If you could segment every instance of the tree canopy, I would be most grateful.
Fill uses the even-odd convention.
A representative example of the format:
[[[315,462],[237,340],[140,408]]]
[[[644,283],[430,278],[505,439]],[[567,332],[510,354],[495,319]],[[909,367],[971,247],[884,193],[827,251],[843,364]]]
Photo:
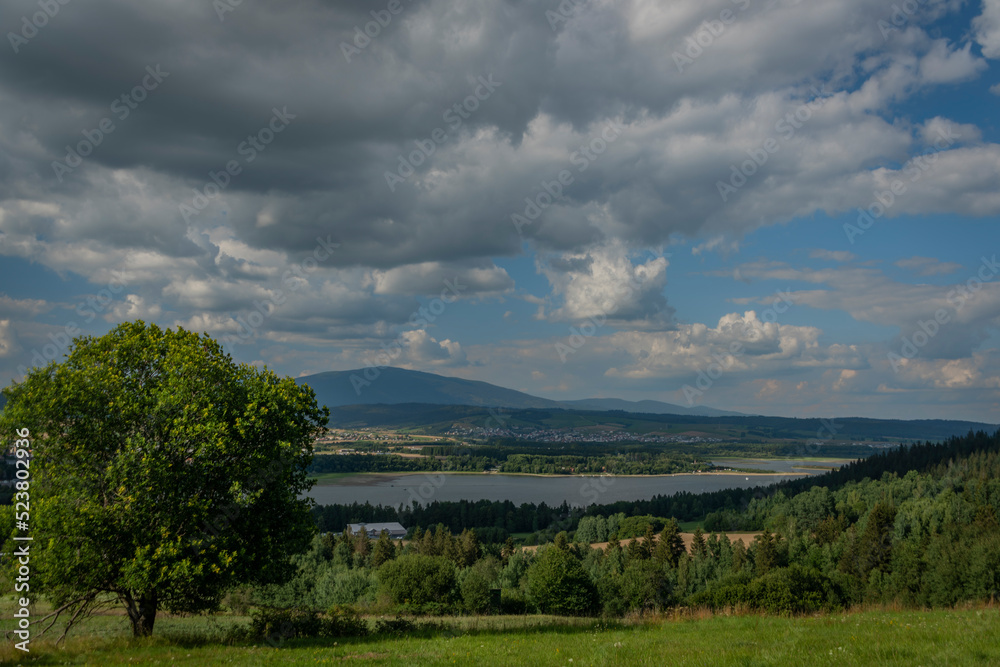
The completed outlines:
[[[275,582],[286,577],[288,556],[307,547],[314,528],[310,513],[311,500],[298,497],[312,486],[305,473],[312,456],[312,441],[325,427],[329,410],[318,407],[312,390],[264,369],[234,363],[215,340],[180,328],[167,330],[139,321],[120,325],[104,336],[76,338],[64,361],[32,370],[22,381],[3,390],[9,402],[0,420],[5,435],[15,428],[30,428],[32,440],[31,476],[33,588],[46,593],[60,610],[73,614],[70,623],[102,605],[124,605],[136,635],[152,634],[157,611],[192,612],[216,609],[225,590],[236,585]]]

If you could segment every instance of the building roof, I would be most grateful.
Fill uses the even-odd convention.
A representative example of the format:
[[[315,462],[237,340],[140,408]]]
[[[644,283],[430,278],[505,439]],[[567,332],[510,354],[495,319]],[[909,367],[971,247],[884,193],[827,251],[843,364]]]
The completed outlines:
[[[357,533],[363,530],[370,535],[379,536],[383,530],[389,531],[390,535],[401,534],[405,534],[407,529],[397,522],[387,522],[385,523],[366,523],[349,524],[348,527],[352,533]]]

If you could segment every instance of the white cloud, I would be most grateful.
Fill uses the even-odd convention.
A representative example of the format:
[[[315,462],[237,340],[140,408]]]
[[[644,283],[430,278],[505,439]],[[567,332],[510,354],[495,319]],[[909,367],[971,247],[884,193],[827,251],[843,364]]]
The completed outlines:
[[[994,59],[1000,58],[1000,0],[982,0],[983,13],[973,21],[976,41],[981,45],[983,53],[986,57]]]
[[[927,257],[916,256],[899,260],[894,265],[912,271],[921,276],[946,275],[954,273],[962,268],[962,265],[954,262],[942,262],[938,259]]]
[[[544,274],[552,286],[552,297],[561,301],[562,305],[552,310],[547,316],[552,320],[577,321],[601,316],[616,321],[669,323],[671,312],[662,293],[667,281],[666,272],[669,262],[665,256],[655,256],[642,263],[633,262],[624,244],[620,242],[612,242],[593,247],[586,251],[549,257],[538,265],[539,272]]]

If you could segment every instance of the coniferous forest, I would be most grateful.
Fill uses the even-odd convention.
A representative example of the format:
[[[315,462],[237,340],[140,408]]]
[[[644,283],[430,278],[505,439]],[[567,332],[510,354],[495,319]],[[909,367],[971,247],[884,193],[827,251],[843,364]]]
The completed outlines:
[[[295,558],[298,573],[289,584],[243,592],[249,602],[316,612],[338,605],[422,613],[463,612],[543,613],[615,615],[680,606],[751,609],[780,613],[846,609],[873,602],[920,608],[952,606],[964,601],[995,601],[1000,591],[1000,433],[970,432],[967,436],[884,452],[827,474],[749,490],[730,490],[701,495],[683,494],[644,501],[591,506],[581,515],[565,507],[504,503],[434,503],[394,509],[367,505],[318,507],[313,513],[322,531],[308,552]],[[412,529],[406,545],[360,535],[331,534],[349,522],[399,520]],[[697,530],[689,550],[680,539],[678,523],[701,518],[708,531]],[[552,542],[535,549],[518,547],[508,533],[534,531],[533,541]],[[724,530],[760,532],[747,546],[720,533]],[[591,547],[590,541],[609,540],[606,548]]]

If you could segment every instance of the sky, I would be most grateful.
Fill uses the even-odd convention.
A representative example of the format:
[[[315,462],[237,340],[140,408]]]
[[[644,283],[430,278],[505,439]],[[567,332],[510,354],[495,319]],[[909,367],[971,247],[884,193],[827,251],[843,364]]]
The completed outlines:
[[[387,365],[485,381],[554,399],[620,396],[775,415],[1000,420],[1000,0],[670,0],[404,0],[279,2],[268,0],[5,0],[0,10],[0,271],[0,385],[19,380],[32,367],[63,358],[76,335],[102,335],[121,322],[141,320],[208,333],[236,359],[292,376],[364,368],[370,382]]]

